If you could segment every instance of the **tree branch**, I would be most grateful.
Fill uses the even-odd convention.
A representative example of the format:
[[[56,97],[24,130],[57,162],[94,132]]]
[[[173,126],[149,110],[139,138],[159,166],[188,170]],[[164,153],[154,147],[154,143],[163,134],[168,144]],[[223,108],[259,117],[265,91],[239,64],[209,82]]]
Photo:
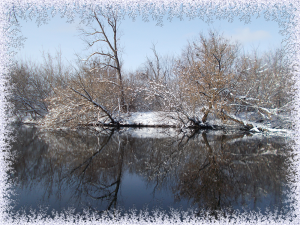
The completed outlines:
[[[94,105],[102,110],[109,118],[114,125],[115,121],[110,114],[107,109],[103,106],[92,100],[91,96],[89,95],[85,89],[84,90],[88,95],[90,97],[88,97],[74,89],[75,88],[70,87],[70,89],[74,91],[76,93],[80,95],[84,98],[91,102]]]

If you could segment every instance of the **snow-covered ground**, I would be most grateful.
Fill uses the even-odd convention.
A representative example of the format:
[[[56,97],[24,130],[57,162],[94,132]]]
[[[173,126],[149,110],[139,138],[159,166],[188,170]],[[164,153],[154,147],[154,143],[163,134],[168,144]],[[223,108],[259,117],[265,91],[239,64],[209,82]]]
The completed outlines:
[[[146,138],[161,139],[168,138],[181,137],[180,130],[181,129],[171,128],[167,128],[169,129],[163,128],[154,128],[145,127],[141,128],[124,128],[120,131],[121,135],[127,135],[131,137],[138,138]]]
[[[135,112],[117,115],[114,117],[123,125],[131,125],[150,126],[167,126],[179,128],[183,128],[187,126],[188,120],[184,116],[174,112],[163,112],[159,111],[157,112]],[[267,120],[266,119],[262,122],[254,122],[248,119],[251,117],[251,112],[247,115],[242,115],[238,117],[246,124],[252,124],[254,127],[250,131],[254,133],[261,133],[263,130],[271,135],[271,134],[283,136],[292,136],[293,132],[291,128],[291,121],[283,122],[277,119]],[[130,129],[130,133],[131,132],[138,137],[144,137],[153,136],[157,137],[161,136],[170,135],[163,131],[163,129],[156,130],[152,128],[148,128],[146,129]],[[236,123],[231,121],[227,124],[225,124],[219,119],[210,118],[207,123],[211,125],[223,126],[234,129],[238,129],[239,125]],[[22,119],[22,123],[37,123],[38,121],[33,120],[30,116]],[[103,118],[98,122],[104,123],[108,123],[108,121]],[[178,132],[178,129],[174,129],[174,131]],[[178,119],[180,115],[181,119]],[[59,129],[63,129],[61,126]],[[151,132],[154,135],[150,135]]]
[[[120,119],[122,124],[131,124],[142,125],[157,126],[161,125],[174,126],[180,127],[181,125],[180,121],[177,119],[178,117],[177,113],[156,112],[132,112],[134,113],[129,113],[122,115]]]

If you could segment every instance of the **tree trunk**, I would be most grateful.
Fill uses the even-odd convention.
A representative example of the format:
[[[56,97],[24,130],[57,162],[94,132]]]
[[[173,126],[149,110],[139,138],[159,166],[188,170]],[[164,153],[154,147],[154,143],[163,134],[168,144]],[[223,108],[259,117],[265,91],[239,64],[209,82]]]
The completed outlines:
[[[209,107],[205,112],[203,118],[202,116],[202,121],[204,124],[207,120],[208,115],[210,112],[212,108],[212,102],[209,102]]]

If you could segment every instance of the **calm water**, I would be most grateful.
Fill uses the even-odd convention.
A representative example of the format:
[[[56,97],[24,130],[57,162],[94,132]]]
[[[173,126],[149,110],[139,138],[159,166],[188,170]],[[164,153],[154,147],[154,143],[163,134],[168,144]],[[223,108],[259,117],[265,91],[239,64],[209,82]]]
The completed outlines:
[[[48,208],[47,212],[50,216],[52,210],[60,212],[71,207],[75,208],[75,213],[82,213],[84,208],[100,214],[103,210],[119,208],[125,211],[132,208],[153,210],[158,208],[167,212],[172,208],[186,210],[192,207],[196,210],[223,211],[227,216],[232,210],[264,212],[268,209],[273,211],[277,208],[280,214],[285,214],[292,209],[287,201],[289,189],[286,183],[291,170],[288,163],[292,156],[292,151],[288,146],[290,140],[283,137],[272,137],[220,131],[181,132],[174,130],[149,128],[145,129],[107,130],[90,131],[86,130],[63,132],[42,132],[35,128],[25,127],[17,127],[14,132],[16,139],[11,145],[11,153],[12,167],[8,168],[9,182],[14,193],[11,197],[13,201],[10,213],[14,215],[21,210],[26,213],[31,209],[39,210],[40,206]]]

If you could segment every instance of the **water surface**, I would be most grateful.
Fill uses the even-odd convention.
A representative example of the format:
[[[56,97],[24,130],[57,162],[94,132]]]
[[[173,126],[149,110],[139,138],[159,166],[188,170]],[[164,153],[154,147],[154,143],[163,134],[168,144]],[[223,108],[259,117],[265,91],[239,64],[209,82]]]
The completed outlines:
[[[9,182],[14,193],[10,198],[14,200],[10,212],[13,216],[19,213],[29,213],[30,209],[38,210],[47,207],[46,211],[49,216],[53,210],[60,212],[71,207],[75,209],[74,213],[81,213],[86,209],[100,214],[105,210],[110,210],[118,208],[126,211],[133,208],[140,210],[144,209],[152,210],[157,208],[169,212],[171,208],[186,210],[192,207],[196,211],[223,212],[225,216],[236,210],[251,212],[262,212],[279,210],[278,214],[285,214],[292,210],[288,201],[289,189],[287,182],[291,169],[288,163],[292,156],[292,151],[289,146],[290,140],[284,137],[272,136],[260,134],[255,135],[230,131],[212,131],[184,132],[173,129],[128,129],[114,130],[108,129],[68,131],[42,131],[36,128],[22,126],[14,128],[15,141],[11,145],[10,153],[12,162],[12,167],[8,168]]]

